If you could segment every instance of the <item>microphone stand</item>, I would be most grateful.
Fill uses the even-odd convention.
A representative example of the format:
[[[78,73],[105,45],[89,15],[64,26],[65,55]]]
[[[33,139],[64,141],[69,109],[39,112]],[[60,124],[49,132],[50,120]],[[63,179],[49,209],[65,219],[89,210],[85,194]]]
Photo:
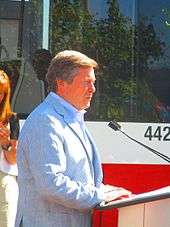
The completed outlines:
[[[115,130],[115,131],[119,131],[127,137],[133,141],[139,144],[147,149],[161,158],[169,163],[170,163],[170,157],[169,157],[165,155],[160,152],[157,151],[146,145],[141,142],[138,141],[127,134],[123,131],[122,132],[121,127],[117,122],[113,121],[110,121],[112,122],[109,122],[108,126]]]

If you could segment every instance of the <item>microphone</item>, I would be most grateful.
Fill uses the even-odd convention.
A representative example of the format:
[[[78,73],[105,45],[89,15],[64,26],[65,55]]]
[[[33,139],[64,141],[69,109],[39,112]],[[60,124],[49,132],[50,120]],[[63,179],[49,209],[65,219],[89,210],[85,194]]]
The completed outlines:
[[[170,157],[169,157],[165,155],[160,152],[157,151],[150,147],[146,145],[141,142],[138,141],[127,134],[123,131],[121,129],[121,125],[119,124],[114,120],[112,121],[110,121],[108,125],[108,126],[116,131],[119,131],[127,137],[133,141],[139,144],[144,147],[150,151],[164,160],[170,163]]]
[[[108,125],[110,127],[116,131],[120,130],[121,132],[121,127],[117,122],[113,120],[114,121],[110,121]]]

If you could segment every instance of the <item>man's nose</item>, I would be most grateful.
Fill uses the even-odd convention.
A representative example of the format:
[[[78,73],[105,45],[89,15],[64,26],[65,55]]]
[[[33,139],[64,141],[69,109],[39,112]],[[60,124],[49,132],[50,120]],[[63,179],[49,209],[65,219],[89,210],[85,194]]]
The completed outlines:
[[[91,83],[89,87],[90,92],[94,93],[96,90],[94,83]]]

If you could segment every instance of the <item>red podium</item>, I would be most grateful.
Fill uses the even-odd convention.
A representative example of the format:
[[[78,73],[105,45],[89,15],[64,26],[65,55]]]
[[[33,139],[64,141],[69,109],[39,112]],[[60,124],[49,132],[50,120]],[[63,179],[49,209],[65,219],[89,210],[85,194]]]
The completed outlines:
[[[136,195],[130,198],[120,200],[116,200],[106,204],[102,203],[95,209],[103,210],[108,209],[118,208],[118,227],[170,227],[170,186],[168,186],[156,190]]]

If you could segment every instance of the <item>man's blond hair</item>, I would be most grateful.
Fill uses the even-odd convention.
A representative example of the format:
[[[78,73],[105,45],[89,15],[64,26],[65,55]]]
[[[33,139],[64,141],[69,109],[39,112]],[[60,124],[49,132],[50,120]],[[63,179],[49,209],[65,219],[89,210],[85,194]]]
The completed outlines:
[[[55,91],[56,89],[56,80],[59,79],[71,82],[76,74],[79,68],[86,67],[93,67],[94,69],[98,67],[98,65],[96,61],[81,53],[77,51],[69,50],[64,50],[66,51],[59,52],[52,60],[50,65],[46,76],[48,84],[48,87],[49,91]]]

